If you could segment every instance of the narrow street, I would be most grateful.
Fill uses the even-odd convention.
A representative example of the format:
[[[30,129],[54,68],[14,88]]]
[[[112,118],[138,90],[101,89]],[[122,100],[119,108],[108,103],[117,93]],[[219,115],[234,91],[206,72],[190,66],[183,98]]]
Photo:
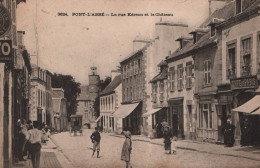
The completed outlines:
[[[208,167],[260,167],[260,161],[250,160],[252,159],[241,158],[230,156],[226,156],[204,153],[195,151],[178,149],[177,154],[173,155],[164,154],[164,150],[162,146],[158,145],[151,144],[147,142],[133,141],[133,149],[131,157],[131,162],[133,167],[147,168],[166,167]],[[89,138],[93,130],[84,129],[83,136],[70,136],[68,132],[63,132],[52,136],[52,140],[66,157],[71,162],[74,167],[96,167],[100,168],[105,167],[125,167],[125,163],[120,160],[121,150],[124,140],[123,138],[111,136],[107,133],[101,133],[101,147],[100,158],[92,157],[92,144]]]

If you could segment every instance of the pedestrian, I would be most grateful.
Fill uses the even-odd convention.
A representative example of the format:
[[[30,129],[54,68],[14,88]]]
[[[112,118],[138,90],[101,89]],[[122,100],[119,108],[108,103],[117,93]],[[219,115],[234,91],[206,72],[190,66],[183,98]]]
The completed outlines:
[[[173,136],[172,143],[172,148],[173,154],[176,154],[177,150],[177,137],[175,136]]]
[[[18,132],[16,140],[16,146],[17,154],[19,161],[26,161],[23,156],[24,156],[24,149],[26,141],[26,136],[27,138],[28,134],[26,126],[26,121],[23,119],[18,119],[17,126],[16,128]]]
[[[231,122],[231,118],[228,118],[224,133],[224,142],[227,147],[232,147],[234,144],[234,133],[235,127]]]
[[[31,159],[33,168],[39,168],[40,164],[41,147],[41,142],[42,134],[41,127],[36,120],[35,122],[34,120],[33,125],[34,128],[28,131],[29,135],[30,147],[29,147],[31,155]]]
[[[97,158],[99,158],[100,146],[101,137],[97,126],[96,128],[95,126],[95,130],[90,137],[91,141],[92,139],[93,147],[93,152],[92,157],[94,156],[96,149],[97,151]]]
[[[169,126],[164,126],[163,136],[164,140],[164,144],[165,152],[169,151],[168,152],[170,155],[171,153],[171,141],[173,137]]]
[[[130,155],[132,150],[132,146],[131,133],[130,131],[123,131],[124,136],[125,134],[125,139],[122,150],[121,155],[121,160],[125,161],[126,163],[126,168],[130,168],[132,167],[130,163]]]
[[[248,146],[250,144],[251,134],[250,129],[251,131],[251,127],[248,116],[245,116],[244,119],[244,121],[242,125],[242,129],[241,142],[241,146]]]
[[[27,159],[31,159],[31,154],[29,148],[31,145],[29,139],[29,138],[28,136],[27,141],[25,148],[27,149],[28,154]],[[27,129],[28,131],[32,129],[33,129],[33,125],[31,120],[28,120],[27,123]],[[29,132],[28,135],[29,137]]]

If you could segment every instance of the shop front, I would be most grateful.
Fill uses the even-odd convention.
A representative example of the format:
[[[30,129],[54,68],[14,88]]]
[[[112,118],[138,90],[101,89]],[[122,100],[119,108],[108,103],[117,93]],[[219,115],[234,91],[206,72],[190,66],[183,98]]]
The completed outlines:
[[[197,109],[198,107],[197,114],[198,119],[197,122],[197,126],[198,124],[197,131],[197,139],[203,141],[210,142],[214,142],[218,141],[218,121],[216,108],[217,102],[215,95],[215,93],[211,93],[213,94],[203,95],[198,95],[198,104]]]
[[[172,134],[177,137],[182,139],[183,137],[184,139],[184,126],[183,109],[183,98],[178,98],[180,99],[170,99],[168,102],[168,112],[167,116],[168,122],[170,126],[172,129]]]
[[[127,130],[131,131],[132,134],[141,134],[141,122],[142,124],[141,109],[142,107],[140,102],[136,102],[138,103],[126,104],[124,104],[117,109],[114,113],[113,116],[118,124],[120,124],[116,126],[116,128],[122,130]],[[122,121],[122,127],[120,128],[121,123],[117,121],[120,120]]]

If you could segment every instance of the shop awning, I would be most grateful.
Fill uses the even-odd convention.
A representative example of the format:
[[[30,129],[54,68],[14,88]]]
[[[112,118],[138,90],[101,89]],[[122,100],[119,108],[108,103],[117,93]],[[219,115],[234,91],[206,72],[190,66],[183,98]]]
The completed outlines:
[[[258,108],[259,110],[260,104],[260,95],[257,95],[242,105],[232,110],[238,112],[251,113],[257,110]]]
[[[131,114],[131,112],[133,112],[138,105],[140,103],[135,103],[131,104],[126,104],[121,106],[114,112],[113,117],[118,118],[124,118]]]
[[[257,110],[250,114],[255,115],[260,115],[260,108],[257,109]]]
[[[101,119],[102,115],[101,115],[94,121],[97,122]]]
[[[153,109],[148,111],[147,113],[143,114],[144,116],[148,116],[153,114],[161,110],[163,108],[156,108],[158,109]]]

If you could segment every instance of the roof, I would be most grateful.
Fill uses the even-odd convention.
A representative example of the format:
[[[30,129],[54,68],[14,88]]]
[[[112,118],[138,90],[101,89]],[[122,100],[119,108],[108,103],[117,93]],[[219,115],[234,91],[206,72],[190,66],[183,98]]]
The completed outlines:
[[[205,33],[209,32],[209,28],[195,28],[194,30],[189,33],[189,34],[198,33]]]
[[[182,36],[180,37],[174,41],[187,40],[192,40],[194,38],[190,36]]]
[[[100,94],[101,96],[104,95],[111,93],[121,84],[121,74],[116,76],[115,77],[109,84]]]
[[[83,85],[79,88],[81,89],[81,93],[79,95],[77,99],[78,101],[83,100],[89,100],[90,99],[89,96],[89,86]]]
[[[140,53],[144,51],[142,50],[144,50],[151,44],[146,44],[144,47],[138,50],[133,52],[121,61],[119,62],[122,63],[128,60],[134,56],[137,55],[142,54]]]
[[[167,79],[167,68],[163,68],[162,72],[154,77],[150,82],[152,83],[166,79]]]
[[[177,23],[166,21],[163,21],[155,23],[155,25],[164,25],[173,26],[177,26],[188,27],[188,25],[181,23]]]
[[[175,52],[173,52],[171,56],[168,57],[166,61],[169,61],[176,57],[176,60],[178,56],[184,55],[188,55],[193,54],[194,51],[202,47],[204,47],[210,44],[216,44],[216,37],[210,37],[210,32],[209,32],[204,35],[194,44],[194,42],[192,41],[188,42],[182,49],[178,48]],[[212,21],[221,19],[225,20],[234,16],[234,7],[235,3],[232,1],[227,4],[222,8],[217,10],[203,22],[198,30],[203,30],[202,28],[208,27],[206,26]]]
[[[163,60],[157,65],[158,67],[163,66],[167,66],[167,62],[164,60]]]

